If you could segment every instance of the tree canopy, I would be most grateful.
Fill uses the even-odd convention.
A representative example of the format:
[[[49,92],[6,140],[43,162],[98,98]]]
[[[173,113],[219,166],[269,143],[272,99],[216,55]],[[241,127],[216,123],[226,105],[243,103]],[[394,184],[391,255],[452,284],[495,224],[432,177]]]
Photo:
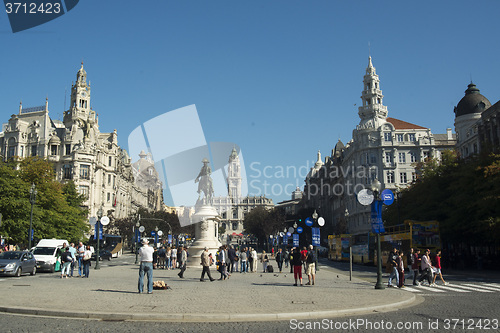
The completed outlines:
[[[280,211],[275,208],[268,210],[263,207],[256,207],[247,214],[243,222],[245,231],[255,236],[259,239],[259,243],[262,244],[266,240],[269,235],[273,235],[280,231],[284,230],[285,224],[285,217]]]
[[[441,235],[444,243],[461,243],[478,245],[495,244],[500,237],[500,155],[491,154],[479,156],[473,159],[464,160],[459,158],[455,152],[448,151],[443,154],[442,162],[438,163],[434,160],[427,161],[418,165],[419,179],[407,189],[403,190],[398,202],[388,207],[384,213],[384,218],[390,226],[406,219],[417,220],[436,220],[440,222]]]
[[[52,238],[66,239],[70,241],[83,240],[88,231],[87,216],[87,210],[80,207],[85,198],[76,191],[74,183],[70,182],[63,184],[56,181],[52,164],[46,160],[38,158],[28,158],[17,161],[0,162],[0,211],[3,215],[3,220],[0,229],[0,233],[9,243],[28,244],[29,227],[31,210],[30,195],[30,187],[35,184],[37,193],[33,211],[33,220],[34,240],[32,244],[36,244],[36,239]]]

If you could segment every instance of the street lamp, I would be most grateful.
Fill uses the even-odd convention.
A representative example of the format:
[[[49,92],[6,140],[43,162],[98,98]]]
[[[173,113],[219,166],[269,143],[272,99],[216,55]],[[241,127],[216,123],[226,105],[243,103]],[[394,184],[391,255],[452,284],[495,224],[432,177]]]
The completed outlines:
[[[382,266],[381,249],[380,230],[378,230],[377,235],[377,282],[374,289],[385,289],[382,280]],[[376,179],[372,180],[371,189],[374,196],[374,200],[372,203],[372,211],[378,211],[377,215],[381,214],[381,210],[380,207],[376,207],[377,205],[381,206],[381,201],[379,195],[382,189],[382,184]],[[381,216],[377,216],[377,218],[381,218]]]
[[[134,249],[135,255],[135,264],[138,264],[138,253],[137,248],[139,236],[140,220],[140,214],[137,222],[135,226],[136,226],[135,231]]]
[[[157,248],[158,240],[158,233],[159,229],[156,225],[155,230],[155,243],[154,245],[156,245],[153,247]]]
[[[34,183],[33,183],[30,189],[30,198],[31,208],[30,223],[29,234],[28,251],[31,250],[33,230],[32,228],[33,212],[33,208],[36,201],[37,190]]]
[[[319,271],[318,258],[318,246],[315,246],[315,254],[316,260],[315,265],[316,271]],[[318,216],[319,216],[316,210],[315,209],[312,215],[314,222],[317,222],[318,220]],[[318,229],[319,231],[319,226]]]
[[[96,228],[95,233],[97,236],[97,242],[96,257],[96,261],[95,270],[101,269],[100,268],[99,254],[100,246],[100,229],[101,219],[103,215],[103,212],[102,205],[97,212],[97,218],[98,216],[97,222],[95,228]]]

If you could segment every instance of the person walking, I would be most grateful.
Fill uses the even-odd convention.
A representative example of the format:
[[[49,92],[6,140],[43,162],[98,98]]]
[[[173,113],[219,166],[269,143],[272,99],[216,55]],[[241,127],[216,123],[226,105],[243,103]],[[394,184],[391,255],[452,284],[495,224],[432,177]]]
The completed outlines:
[[[172,253],[172,250],[170,246],[168,246],[166,250],[166,266],[167,270],[170,270],[172,265],[172,261],[171,257]]]
[[[86,249],[82,242],[79,242],[78,248],[77,250],[78,268],[78,273],[79,277],[83,276],[84,273],[83,272],[84,265],[83,264],[83,259],[84,253]]]
[[[302,264],[301,255],[299,249],[300,248],[294,248],[292,252],[291,265],[293,268],[294,278],[295,282],[294,286],[295,286],[299,285],[297,283],[299,279],[300,281],[300,286],[303,286],[302,273]]]
[[[265,273],[267,272],[267,268],[269,260],[268,256],[264,250],[263,250],[261,255],[260,260],[262,264],[263,268],[263,273]]]
[[[403,250],[400,250],[396,259],[398,275],[399,276],[398,287],[400,288],[404,288],[404,281],[405,277],[404,266],[403,254],[404,256]]]
[[[184,278],[184,273],[186,269],[187,261],[187,254],[186,249],[182,246],[179,247],[178,256],[180,272],[178,274],[179,278]]]
[[[436,285],[435,282],[438,275],[443,283],[443,285],[448,285],[449,283],[444,281],[441,270],[441,250],[438,250],[438,251],[435,257],[435,267],[436,271],[434,274],[434,276],[432,284],[434,286]]]
[[[148,282],[147,287],[147,293],[152,295],[153,289],[153,256],[154,250],[149,244],[148,240],[145,237],[142,241],[143,246],[139,250],[138,254],[140,258],[139,276],[138,285],[138,292],[141,293],[143,292],[144,284],[144,276],[146,273]]]
[[[253,272],[253,262],[252,249],[250,246],[247,253],[247,257],[248,263],[247,272]]]
[[[73,261],[72,255],[70,251],[69,252],[69,247],[66,247],[61,255],[62,268],[61,271],[61,278],[68,278],[68,277],[70,273],[71,264]]]
[[[285,268],[288,268],[289,264],[290,256],[290,254],[287,248],[286,250],[285,248],[284,257]]]
[[[157,268],[160,269],[160,268],[165,269],[166,263],[166,251],[165,246],[161,246],[161,247],[158,251],[158,263]]]
[[[429,287],[432,283],[432,267],[429,255],[431,250],[427,249],[424,255],[422,256],[421,261],[421,265],[422,273],[418,280],[417,285],[420,285],[422,281],[423,281],[426,277],[429,284]]]
[[[316,258],[315,253],[313,249],[313,245],[309,245],[309,249],[306,255],[306,273],[308,277],[308,283],[305,285],[314,285],[315,283],[315,274],[316,266],[315,268]]]
[[[280,273],[282,272],[284,257],[284,256],[283,252],[281,248],[279,248],[277,253],[276,254],[275,259],[277,263],[278,269]]]
[[[240,273],[246,273],[247,271],[247,248],[242,248],[239,255],[240,267]]]
[[[226,264],[227,258],[226,253],[224,249],[224,246],[221,246],[217,254],[217,259],[219,266],[219,271],[221,275],[222,276],[218,279],[221,280],[226,280],[226,279],[228,276]]]
[[[419,273],[421,262],[420,253],[420,249],[416,249],[415,253],[413,254],[414,260],[412,264],[413,276],[413,285],[417,285],[417,280]]]
[[[69,251],[70,251],[72,257],[72,261],[70,267],[71,272],[70,276],[73,277],[74,271],[75,266],[77,261],[77,250],[75,247],[74,243],[70,243]]]
[[[258,261],[257,250],[256,252],[255,248],[252,248],[251,254],[252,258],[252,272],[257,272],[257,259]]]
[[[408,274],[405,274],[405,279],[408,278],[413,277],[413,272],[412,267],[415,259],[414,256],[414,249],[410,247],[410,251],[407,255],[406,266],[407,264],[406,272],[407,270]],[[405,281],[404,281],[405,283],[407,282]]]
[[[396,285],[399,285],[399,276],[397,268],[397,262],[396,262],[398,255],[398,251],[396,247],[392,250],[394,251],[389,254],[388,259],[387,265],[391,267],[391,271],[388,282],[388,287],[393,287],[392,280],[395,275],[396,278]]]
[[[91,261],[92,253],[90,245],[87,245],[85,250],[83,254],[82,260],[83,264],[83,273],[82,277],[88,278],[91,264]]]
[[[201,255],[201,264],[203,268],[201,276],[200,281],[204,282],[205,281],[204,277],[206,273],[207,275],[211,282],[212,281],[216,280],[212,278],[210,271],[210,265],[212,264],[212,260],[208,251],[208,247],[205,247],[204,250]]]
[[[177,248],[173,247],[171,251],[171,265],[172,269],[176,269],[177,267],[177,255],[178,251]]]

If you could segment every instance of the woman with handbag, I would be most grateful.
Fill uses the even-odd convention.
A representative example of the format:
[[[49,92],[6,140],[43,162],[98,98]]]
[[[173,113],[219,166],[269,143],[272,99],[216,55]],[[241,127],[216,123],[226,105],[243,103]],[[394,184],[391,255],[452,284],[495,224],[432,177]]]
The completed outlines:
[[[83,257],[84,271],[82,277],[84,277],[88,278],[91,264],[91,260],[92,252],[90,248],[90,245],[87,245]]]

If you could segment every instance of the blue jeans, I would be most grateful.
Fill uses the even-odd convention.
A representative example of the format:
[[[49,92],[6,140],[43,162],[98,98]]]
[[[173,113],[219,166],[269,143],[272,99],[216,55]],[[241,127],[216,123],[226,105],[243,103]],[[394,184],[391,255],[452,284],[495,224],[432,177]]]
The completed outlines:
[[[82,276],[83,272],[83,261],[81,256],[78,256],[78,272],[79,276]]]
[[[241,267],[240,272],[245,273],[243,272],[247,272],[247,261],[245,260],[246,261],[241,261]]]
[[[87,279],[89,276],[90,264],[90,260],[84,261],[82,259],[83,265],[83,274]]]
[[[171,268],[171,263],[172,265],[171,260],[171,259],[172,258],[168,257],[166,259],[166,268],[169,269]]]
[[[148,293],[152,293],[153,289],[153,263],[149,262],[141,262],[139,270],[138,290],[141,294],[143,291],[144,279],[144,275],[146,272],[147,276],[148,283],[147,285]]]
[[[389,277],[388,285],[392,285],[392,279],[395,275],[396,279],[396,286],[400,285],[399,284],[399,275],[396,267],[393,267],[392,271]]]

